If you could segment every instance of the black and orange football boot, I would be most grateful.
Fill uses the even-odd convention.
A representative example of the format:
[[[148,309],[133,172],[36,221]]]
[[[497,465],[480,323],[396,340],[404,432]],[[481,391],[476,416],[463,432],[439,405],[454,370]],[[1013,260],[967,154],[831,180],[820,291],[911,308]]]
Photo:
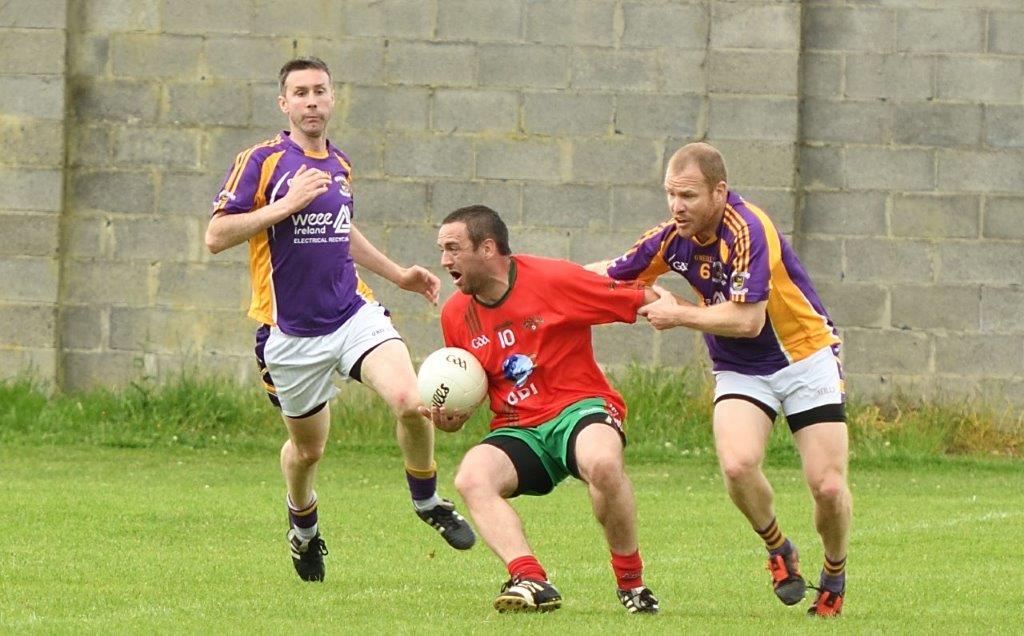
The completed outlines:
[[[776,554],[769,557],[767,568],[771,574],[774,592],[779,599],[786,605],[794,605],[803,600],[806,594],[806,583],[799,570],[798,552],[795,548],[787,554]]]

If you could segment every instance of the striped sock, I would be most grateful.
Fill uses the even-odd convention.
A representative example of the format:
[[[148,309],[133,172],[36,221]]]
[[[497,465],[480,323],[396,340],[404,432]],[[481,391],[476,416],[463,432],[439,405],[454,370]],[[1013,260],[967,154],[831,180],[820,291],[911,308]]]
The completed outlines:
[[[428,469],[416,469],[406,465],[405,470],[407,481],[413,501],[422,501],[429,500],[436,495],[436,485],[437,479],[436,472],[437,466],[435,461]]]
[[[302,540],[307,541],[315,536],[318,530],[318,500],[315,491],[314,491],[309,502],[305,506],[300,508],[294,505],[291,499],[290,495],[286,496],[290,523]]]
[[[827,555],[824,560],[820,581],[820,587],[841,595],[845,589],[845,573],[846,557],[833,562]]]
[[[787,554],[792,551],[792,545],[779,529],[776,518],[773,517],[770,523],[763,530],[757,530],[758,534],[765,543],[766,547],[770,554]]]

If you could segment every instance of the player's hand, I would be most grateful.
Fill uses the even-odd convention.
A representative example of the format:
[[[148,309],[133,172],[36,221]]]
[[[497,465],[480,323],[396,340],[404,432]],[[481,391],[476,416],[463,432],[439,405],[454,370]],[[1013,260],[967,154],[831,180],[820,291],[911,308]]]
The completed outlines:
[[[282,199],[288,202],[288,207],[292,213],[303,209],[317,197],[327,192],[331,182],[331,176],[328,172],[313,168],[308,168],[303,163],[292,178],[288,180],[289,191]]]
[[[451,433],[459,431],[472,414],[472,412],[454,411],[449,411],[444,407],[431,406],[430,408],[423,406],[419,406],[418,410],[420,414],[431,421],[435,427],[445,432]]]
[[[658,299],[640,308],[637,313],[646,318],[655,329],[662,330],[678,326],[676,319],[680,304],[671,292],[655,284],[651,289],[658,295]]]
[[[397,283],[401,289],[421,294],[430,302],[435,305],[438,303],[441,284],[438,277],[421,266],[413,265],[403,270]]]
[[[607,270],[610,265],[610,261],[598,261],[583,265],[584,269],[607,277]]]

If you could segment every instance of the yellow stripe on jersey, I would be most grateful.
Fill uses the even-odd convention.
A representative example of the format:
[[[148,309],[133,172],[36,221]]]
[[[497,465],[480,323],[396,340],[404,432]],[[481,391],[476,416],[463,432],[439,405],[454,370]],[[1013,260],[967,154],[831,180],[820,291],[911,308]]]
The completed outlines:
[[[644,270],[635,279],[646,285],[652,285],[660,275],[668,271],[669,267],[663,256],[668,243],[677,235],[675,229],[662,240],[657,252]],[[627,257],[636,252],[645,241],[661,232],[667,227],[675,224],[671,221],[667,221],[656,226],[645,232],[623,256]]]
[[[734,248],[735,262],[732,263],[734,271],[749,271],[750,263],[750,229],[746,222],[733,207],[727,206],[725,213],[725,221],[727,225],[732,231],[735,237],[734,244]]]
[[[248,316],[269,325],[276,325],[275,299],[273,291],[272,264],[267,230],[259,232],[249,239],[250,272],[251,278],[252,296]],[[266,205],[265,191],[278,162],[284,154],[283,150],[270,155],[263,163],[253,209],[257,209]]]
[[[232,171],[225,183],[224,190],[233,195],[237,188],[246,167],[253,153],[258,149],[278,145],[282,141],[279,134],[273,138],[259,143],[239,153],[236,158]],[[216,208],[215,212],[220,210],[223,206]]]
[[[257,209],[268,204],[265,194],[267,188],[278,163],[285,153],[285,149],[269,155],[264,161],[261,167],[260,177],[257,188],[253,209]]]
[[[356,292],[365,299],[364,300],[371,303],[376,301],[372,289],[364,282],[360,276],[356,272],[357,286]]]
[[[733,254],[735,259],[732,265],[732,272],[749,272],[750,262],[750,230],[745,220],[731,206],[727,206],[725,212],[723,220],[726,225],[732,232],[734,236]],[[746,292],[735,292],[730,289],[730,300],[738,302],[746,302]],[[724,240],[720,242],[723,263],[727,260],[728,250]],[[771,279],[768,284],[771,285]]]
[[[801,360],[825,347],[840,341],[828,326],[826,318],[816,312],[813,306],[792,279],[782,260],[781,242],[775,227],[765,213],[754,205],[747,203],[747,208],[761,220],[768,246],[772,288],[767,305],[767,313],[781,349],[791,363]]]
[[[345,170],[348,174],[350,182],[352,178],[352,172],[351,165],[345,161],[341,155],[336,153],[335,156],[339,163]]]
[[[270,256],[269,240],[266,231],[261,231],[249,239],[250,270],[252,289],[251,301],[248,316],[264,324],[275,325],[273,302],[272,275],[272,264]]]

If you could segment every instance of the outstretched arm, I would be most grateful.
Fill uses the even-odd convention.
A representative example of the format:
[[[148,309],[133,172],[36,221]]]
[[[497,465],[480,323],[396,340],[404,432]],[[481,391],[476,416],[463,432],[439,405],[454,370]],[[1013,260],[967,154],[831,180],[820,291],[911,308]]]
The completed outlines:
[[[753,303],[743,303],[730,301],[708,306],[699,306],[677,298],[656,284],[652,289],[659,297],[656,301],[640,308],[638,314],[646,318],[658,330],[682,326],[721,336],[743,338],[752,338],[757,336],[763,328],[766,318],[767,300]]]
[[[402,289],[421,294],[431,303],[437,304],[440,290],[440,282],[437,276],[420,266],[401,267],[376,248],[353,224],[350,231],[350,253],[357,264],[390,281]]]

